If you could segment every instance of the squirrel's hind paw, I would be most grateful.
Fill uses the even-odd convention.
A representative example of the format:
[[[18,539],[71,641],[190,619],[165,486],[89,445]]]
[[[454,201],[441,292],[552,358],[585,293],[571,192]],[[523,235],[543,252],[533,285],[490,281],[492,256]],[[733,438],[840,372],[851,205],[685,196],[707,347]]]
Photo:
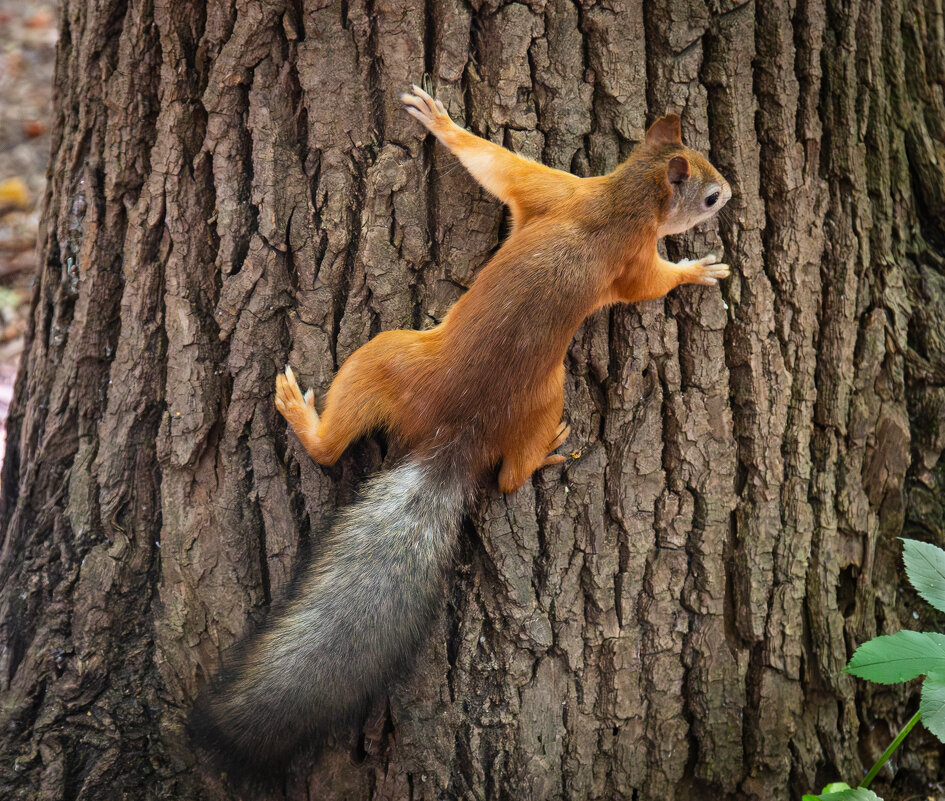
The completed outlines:
[[[291,367],[287,365],[284,372],[277,375],[276,380],[275,406],[280,413],[297,432],[301,429],[317,425],[318,416],[314,409],[315,402],[313,390],[309,389],[303,396]]]

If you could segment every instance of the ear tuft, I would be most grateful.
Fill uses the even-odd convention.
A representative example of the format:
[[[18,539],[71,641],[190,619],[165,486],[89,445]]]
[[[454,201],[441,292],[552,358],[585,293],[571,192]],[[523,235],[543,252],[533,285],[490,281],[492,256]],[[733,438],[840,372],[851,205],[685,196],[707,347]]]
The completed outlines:
[[[677,114],[668,114],[656,121],[647,131],[645,137],[646,144],[682,144],[681,139],[681,132],[680,119]]]
[[[667,179],[670,184],[678,184],[686,180],[690,177],[690,166],[688,160],[682,156],[677,156],[672,158],[669,162],[667,170]]]

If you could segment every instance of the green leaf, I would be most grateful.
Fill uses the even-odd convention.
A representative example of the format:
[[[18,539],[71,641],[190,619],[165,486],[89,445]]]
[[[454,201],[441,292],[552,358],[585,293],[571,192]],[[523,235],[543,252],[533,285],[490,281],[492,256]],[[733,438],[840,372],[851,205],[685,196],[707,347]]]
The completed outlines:
[[[846,782],[835,782],[827,784],[819,795],[807,794],[802,797],[802,801],[882,801],[882,799],[870,790],[861,787],[851,788]]]
[[[879,796],[867,788],[857,787],[857,788],[822,794],[818,797],[820,801],[883,801]]]
[[[933,673],[945,675],[945,634],[903,630],[891,635],[879,636],[861,645],[854,654],[845,669],[848,673],[873,682],[888,684],[910,680],[918,676]]]
[[[945,612],[945,550],[924,542],[903,538],[903,558],[907,575],[911,583],[921,597],[938,610]]]
[[[941,741],[945,744],[945,675],[939,674],[926,677],[922,687],[920,707],[920,718],[923,725]]]

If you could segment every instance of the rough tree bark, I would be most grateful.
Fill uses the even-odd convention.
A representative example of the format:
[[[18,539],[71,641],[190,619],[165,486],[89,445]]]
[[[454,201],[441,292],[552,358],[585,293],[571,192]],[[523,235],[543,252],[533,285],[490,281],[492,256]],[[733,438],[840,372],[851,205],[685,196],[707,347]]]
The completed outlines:
[[[434,325],[503,237],[503,211],[399,108],[398,93],[426,73],[455,116],[478,132],[555,166],[590,175],[614,168],[658,113],[682,112],[686,142],[708,153],[736,190],[722,221],[668,244],[673,257],[723,248],[735,274],[721,289],[682,288],[665,300],[599,312],[581,328],[568,357],[567,405],[575,457],[508,498],[489,490],[470,518],[446,610],[412,677],[393,689],[360,736],[286,778],[287,799],[791,799],[832,776],[857,777],[915,705],[914,688],[874,690],[839,672],[855,644],[914,622],[894,539],[903,532],[945,543],[945,22],[941,0],[807,0],[494,3],[490,0],[271,0],[63,0],[56,81],[55,130],[36,303],[10,421],[2,484],[0,583],[0,793],[5,799],[232,798],[235,792],[196,761],[182,724],[198,685],[287,584],[298,549],[384,455],[378,440],[362,442],[334,469],[322,470],[307,458],[272,407],[273,376],[287,362],[321,392],[344,357],[381,329]],[[897,783],[942,780],[936,744],[918,732],[908,741]]]

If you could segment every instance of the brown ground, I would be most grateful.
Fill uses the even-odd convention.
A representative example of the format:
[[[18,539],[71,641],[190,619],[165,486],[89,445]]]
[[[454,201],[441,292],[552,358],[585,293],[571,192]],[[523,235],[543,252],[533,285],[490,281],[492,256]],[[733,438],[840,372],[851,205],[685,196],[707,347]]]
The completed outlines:
[[[30,298],[38,264],[35,244],[50,144],[48,129],[52,100],[52,82],[57,34],[56,4],[34,0],[0,0],[0,461],[3,453],[5,420],[21,351]]]

